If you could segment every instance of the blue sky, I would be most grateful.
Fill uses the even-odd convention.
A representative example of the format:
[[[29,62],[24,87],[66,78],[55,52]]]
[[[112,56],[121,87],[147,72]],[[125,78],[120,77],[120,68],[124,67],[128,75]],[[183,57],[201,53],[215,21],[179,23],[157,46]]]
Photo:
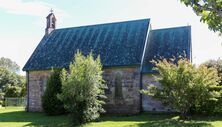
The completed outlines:
[[[150,18],[153,29],[162,28],[191,25],[192,26],[193,62],[199,64],[207,60],[222,58],[222,37],[218,36],[218,34],[209,30],[206,24],[200,22],[200,18],[196,16],[192,9],[184,5],[178,0],[0,0],[0,57],[7,57],[17,62],[22,68],[42,38],[44,34],[45,25],[46,21],[45,17],[49,14],[49,11],[52,7],[57,18],[57,28],[80,26],[92,24],[106,23],[111,22]]]

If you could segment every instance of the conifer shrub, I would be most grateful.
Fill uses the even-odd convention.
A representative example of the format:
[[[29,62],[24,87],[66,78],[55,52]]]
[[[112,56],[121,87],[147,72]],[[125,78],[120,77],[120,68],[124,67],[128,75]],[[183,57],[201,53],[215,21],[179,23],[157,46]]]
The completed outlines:
[[[45,113],[49,115],[59,115],[64,113],[65,111],[63,104],[63,102],[57,98],[58,94],[60,94],[62,90],[61,91],[62,83],[61,85],[60,71],[58,70],[52,70],[52,73],[49,79],[48,78],[46,89],[42,98],[42,106]]]

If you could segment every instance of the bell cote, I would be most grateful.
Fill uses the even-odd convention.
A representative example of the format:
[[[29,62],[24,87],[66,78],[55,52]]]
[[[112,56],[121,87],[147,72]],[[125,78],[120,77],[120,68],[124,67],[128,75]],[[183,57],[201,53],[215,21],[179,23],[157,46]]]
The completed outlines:
[[[46,23],[45,35],[49,35],[55,28],[56,30],[56,18],[53,12],[53,10],[51,10],[50,13],[46,18],[47,22]]]

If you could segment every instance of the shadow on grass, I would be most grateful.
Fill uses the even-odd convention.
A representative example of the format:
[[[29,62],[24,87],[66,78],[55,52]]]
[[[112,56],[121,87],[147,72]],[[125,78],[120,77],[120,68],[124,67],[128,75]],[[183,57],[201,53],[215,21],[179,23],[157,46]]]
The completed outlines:
[[[179,120],[178,114],[157,114],[141,113],[143,114],[132,116],[123,116],[125,117],[119,116],[120,117],[114,116],[105,116],[101,118],[101,121],[106,121],[125,122],[140,122],[132,125],[132,127],[171,127],[213,127],[210,122],[221,120],[222,118],[221,116],[214,117],[210,116],[211,117],[206,116],[202,117],[198,116],[193,116],[190,121]],[[125,126],[123,127],[128,127],[126,126]]]
[[[187,122],[183,122],[176,120],[172,120],[168,119],[170,120],[164,120],[154,121],[150,121],[145,123],[137,124],[138,127],[213,127],[213,125],[209,124],[211,123],[201,122],[191,121]]]

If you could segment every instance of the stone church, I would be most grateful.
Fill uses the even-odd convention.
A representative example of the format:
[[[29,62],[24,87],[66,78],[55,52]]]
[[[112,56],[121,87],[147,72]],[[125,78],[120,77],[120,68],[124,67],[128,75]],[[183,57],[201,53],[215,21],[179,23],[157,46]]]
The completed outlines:
[[[154,100],[153,98],[142,95],[139,92],[140,89],[145,88],[144,84],[148,84],[160,85],[153,79],[153,74],[158,74],[153,70],[153,66],[150,61],[159,57],[169,58],[178,57],[182,54],[185,54],[190,61],[192,57],[191,42],[191,26],[184,26],[171,28],[157,29],[152,29],[150,19],[145,19],[128,21],[102,24],[56,29],[56,19],[55,14],[51,13],[46,17],[47,21],[45,34],[37,47],[25,65],[23,69],[27,74],[27,111],[42,111],[41,98],[46,87],[47,80],[50,75],[52,68],[67,68],[74,57],[74,54],[79,50],[85,55],[89,54],[92,51],[95,56],[100,55],[104,73],[103,75],[108,87],[106,91],[106,96],[108,97],[105,108],[108,113],[135,114],[144,111],[170,111],[171,109],[164,106],[158,101]]]

